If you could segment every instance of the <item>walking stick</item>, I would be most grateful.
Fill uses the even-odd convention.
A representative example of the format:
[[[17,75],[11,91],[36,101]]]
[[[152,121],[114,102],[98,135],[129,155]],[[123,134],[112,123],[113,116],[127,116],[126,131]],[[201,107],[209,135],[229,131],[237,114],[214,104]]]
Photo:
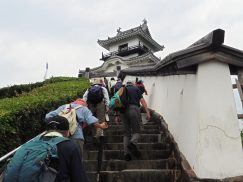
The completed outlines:
[[[100,182],[100,173],[102,165],[103,155],[104,140],[104,136],[100,136],[99,139],[100,140],[98,146],[98,152],[97,163],[98,161],[97,170],[97,182]]]

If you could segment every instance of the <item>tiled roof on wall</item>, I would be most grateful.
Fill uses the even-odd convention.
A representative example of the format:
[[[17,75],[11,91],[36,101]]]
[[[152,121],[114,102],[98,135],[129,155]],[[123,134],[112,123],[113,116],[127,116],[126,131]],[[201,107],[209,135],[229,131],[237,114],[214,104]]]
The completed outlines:
[[[215,60],[229,64],[231,73],[235,72],[238,67],[243,67],[243,51],[224,45],[223,46],[224,41],[224,37],[225,31],[221,29],[216,29],[191,45],[185,49],[170,54],[163,59],[151,68],[141,68],[140,70],[136,69],[136,70],[132,69],[132,68],[121,71],[121,74],[134,75],[165,75],[178,74],[195,73],[197,69],[197,65],[201,63],[206,61]]]

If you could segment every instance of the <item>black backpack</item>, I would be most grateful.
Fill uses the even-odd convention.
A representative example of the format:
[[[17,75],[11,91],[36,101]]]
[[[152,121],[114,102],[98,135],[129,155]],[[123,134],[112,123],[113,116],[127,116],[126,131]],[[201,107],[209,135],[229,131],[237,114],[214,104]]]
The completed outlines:
[[[87,98],[87,102],[93,104],[97,104],[101,102],[102,102],[102,101],[104,97],[102,86],[98,85],[93,85],[93,86],[89,88]]]

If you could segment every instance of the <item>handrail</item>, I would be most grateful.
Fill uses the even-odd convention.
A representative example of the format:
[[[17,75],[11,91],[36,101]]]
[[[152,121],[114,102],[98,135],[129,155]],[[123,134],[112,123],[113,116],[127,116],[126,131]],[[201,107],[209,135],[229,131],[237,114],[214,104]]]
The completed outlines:
[[[18,150],[21,146],[19,146],[19,147],[6,154],[0,158],[0,162],[5,161],[7,159]]]
[[[6,160],[7,159],[17,151],[22,145],[20,145],[20,146],[10,152],[6,154],[0,158],[0,162],[2,162]],[[31,141],[35,138],[39,136],[41,136],[47,131],[45,131],[40,134],[36,136],[30,140],[25,143],[27,143]]]

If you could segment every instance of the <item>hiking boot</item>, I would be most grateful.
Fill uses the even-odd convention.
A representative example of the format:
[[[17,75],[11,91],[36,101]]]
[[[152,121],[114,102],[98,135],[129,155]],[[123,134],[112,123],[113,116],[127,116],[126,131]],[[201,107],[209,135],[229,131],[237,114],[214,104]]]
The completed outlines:
[[[129,154],[125,154],[124,159],[126,161],[131,161],[132,159],[131,155]]]
[[[138,158],[141,156],[141,153],[138,149],[136,145],[131,142],[127,145],[127,147],[134,156]]]

